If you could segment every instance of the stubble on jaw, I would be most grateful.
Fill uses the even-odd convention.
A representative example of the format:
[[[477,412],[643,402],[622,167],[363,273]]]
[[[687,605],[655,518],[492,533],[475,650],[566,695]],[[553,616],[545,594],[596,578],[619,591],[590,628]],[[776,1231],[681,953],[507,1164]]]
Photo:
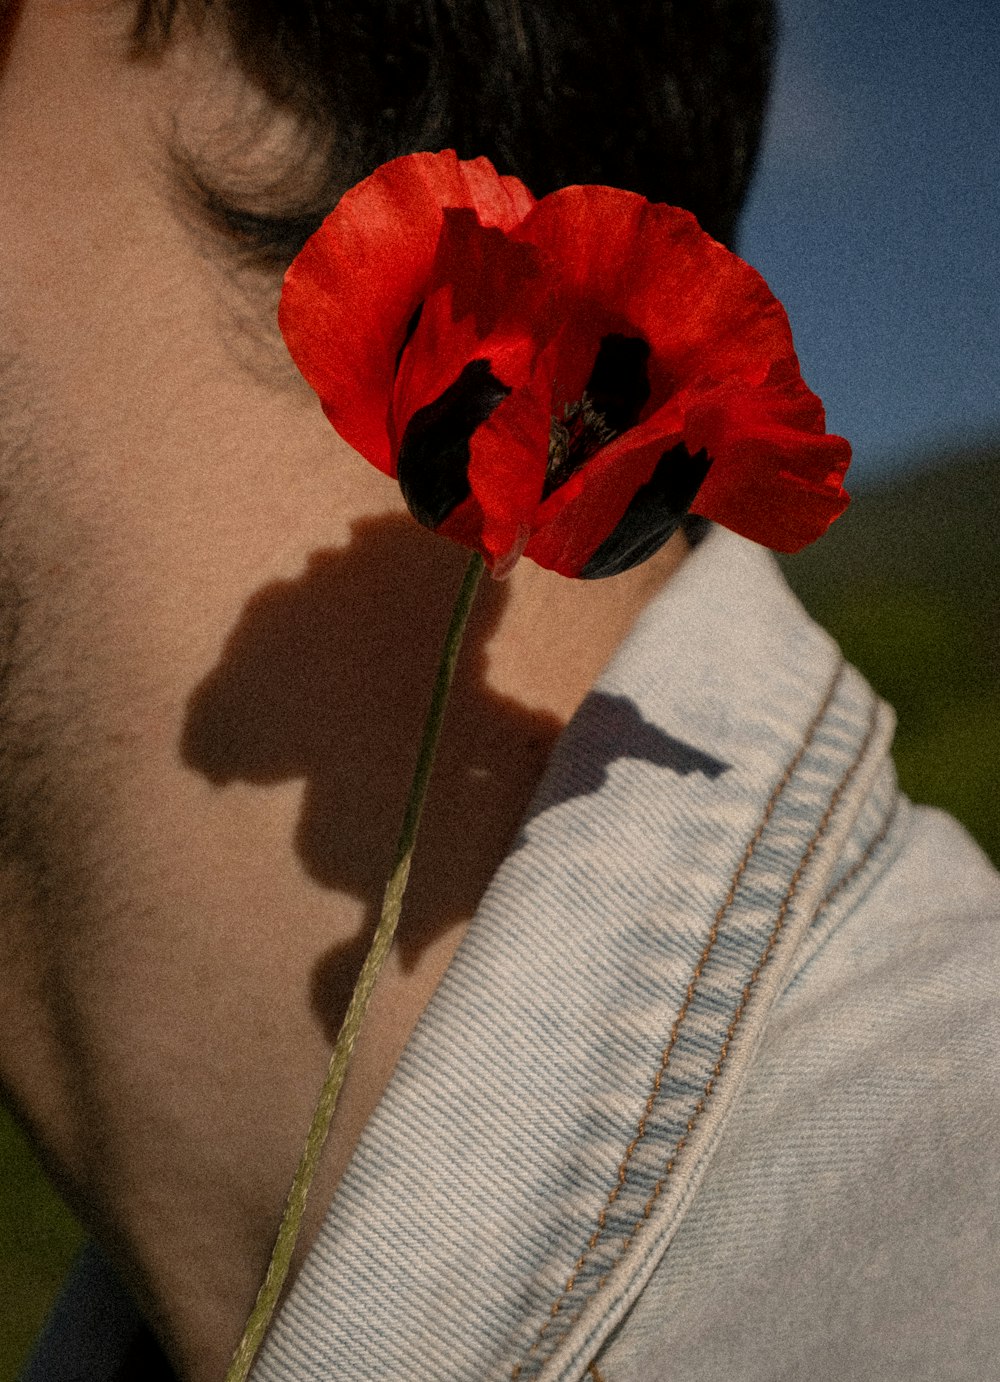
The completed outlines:
[[[30,366],[9,349],[0,354],[0,1090],[32,1136],[49,1173],[72,1202],[73,1190],[64,1173],[80,1144],[87,1117],[80,1101],[85,1081],[66,1080],[67,1056],[75,1048],[73,995],[66,981],[66,963],[74,948],[66,938],[83,930],[84,899],[100,890],[81,835],[79,816],[66,792],[66,754],[87,760],[87,739],[82,723],[71,724],[69,704],[60,701],[51,652],[61,646],[65,607],[34,536],[44,531],[51,542],[65,537],[49,520],[48,494],[60,485],[60,467],[42,453],[29,379]]]
[[[99,624],[98,538],[75,529],[64,501],[81,479],[70,450],[48,440],[44,400],[38,401],[31,390],[31,362],[10,353],[0,354],[0,861],[13,858],[37,875],[42,896],[56,891],[56,857],[69,851],[68,821],[79,813],[59,805],[67,762],[101,779],[107,771],[87,720],[85,698],[74,694],[73,668],[83,668],[88,656],[87,626]],[[73,875],[79,880],[87,859],[75,830]],[[64,879],[62,899],[82,889],[79,881],[71,890]]]

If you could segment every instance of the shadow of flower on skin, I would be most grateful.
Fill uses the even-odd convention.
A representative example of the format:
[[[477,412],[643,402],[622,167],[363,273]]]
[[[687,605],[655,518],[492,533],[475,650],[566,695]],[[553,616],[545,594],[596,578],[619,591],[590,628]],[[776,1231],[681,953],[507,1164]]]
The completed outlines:
[[[184,762],[217,786],[240,782],[265,785],[302,778],[304,789],[294,847],[306,873],[319,884],[362,899],[366,922],[351,942],[330,948],[313,973],[313,1005],[333,1040],[379,913],[443,638],[468,554],[403,517],[360,520],[345,548],[313,553],[300,577],[264,586],[248,601],[215,666],[194,691],[188,703],[180,749]],[[472,914],[496,867],[514,840],[562,723],[495,691],[487,684],[487,649],[508,597],[508,587],[484,578],[471,615],[452,692],[397,941],[404,966],[411,968],[426,945],[457,921]],[[647,723],[627,698],[591,695],[579,713],[598,718],[607,755],[587,764],[566,796],[597,791],[609,762],[620,756],[643,757],[679,772],[702,770],[713,776],[725,766],[678,743]],[[518,784],[500,819],[493,809],[493,783],[512,781]]]

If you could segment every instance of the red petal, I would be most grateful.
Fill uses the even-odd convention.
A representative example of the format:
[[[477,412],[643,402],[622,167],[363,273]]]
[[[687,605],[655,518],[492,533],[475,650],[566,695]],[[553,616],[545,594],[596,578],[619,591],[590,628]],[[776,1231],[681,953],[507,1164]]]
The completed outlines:
[[[421,319],[402,359],[396,385],[391,432],[394,449],[400,444],[413,413],[439,399],[472,360],[488,360],[491,374],[513,391],[469,438],[468,481],[473,495],[438,526],[437,531],[482,551],[491,568],[504,559],[533,523],[546,471],[551,413],[551,352],[546,350],[556,319],[551,307],[552,284],[547,265],[533,245],[517,242],[498,229],[481,226],[472,212],[447,211]]]
[[[483,227],[472,210],[450,208],[445,211],[435,259],[427,281],[423,308],[417,328],[403,355],[395,384],[389,440],[397,446],[413,413],[437,399],[472,359],[490,359],[492,373],[513,389],[522,385],[531,374],[532,362],[553,330],[543,324],[553,315],[544,309],[551,290],[541,257],[534,246],[516,242],[497,227]]]
[[[852,455],[848,442],[839,436],[824,434],[823,407],[798,376],[789,378],[787,362],[781,362],[761,388],[747,391],[725,386],[691,406],[685,421],[685,440],[689,447],[705,447],[714,461],[691,509],[775,550],[793,553],[819,537],[847,506],[849,498],[841,485]]]
[[[477,431],[472,438],[469,473],[471,489],[482,515],[479,546],[492,570],[520,544],[536,524],[540,494],[546,469],[550,428],[551,363],[543,354],[533,359],[531,374]]]
[[[558,490],[538,516],[553,521],[565,539],[532,538],[525,553],[545,565],[559,551],[559,570],[584,549],[583,529],[597,531],[602,494],[607,505],[607,532],[631,496],[616,497],[615,485],[632,486],[631,466],[618,473],[622,445],[641,451],[682,439],[691,455],[705,446],[713,462],[692,509],[777,550],[795,550],[818,537],[849,502],[840,484],[851,454],[845,440],[824,434],[823,406],[801,379],[786,313],[757,272],[704,233],[689,213],[613,188],[576,186],[562,189],[540,200],[512,235],[540,246],[559,263],[568,291],[565,333],[560,337],[556,401],[580,396],[599,333],[612,321],[644,338],[652,348],[648,370],[652,394],[638,426],[586,463],[562,493]],[[569,533],[574,520],[583,523],[579,545]]]
[[[279,323],[292,358],[322,401],[324,412],[343,438],[379,469],[392,473],[387,425],[395,364],[410,318],[427,290],[446,206],[474,209],[483,225],[512,229],[534,204],[530,192],[515,178],[498,175],[486,158],[460,162],[453,150],[407,155],[383,165],[344,195],[287,271],[279,312]]]
[[[542,566],[568,576],[577,576],[595,550],[615,528],[638,489],[649,480],[661,456],[671,443],[660,436],[646,434],[644,441],[634,442],[630,432],[595,455],[542,505],[536,517],[536,530],[525,548],[525,555]]]
[[[716,382],[737,377],[750,384],[763,382],[774,360],[792,353],[792,340],[786,314],[758,273],[701,230],[692,214],[674,207],[650,203],[635,193],[598,186],[572,186],[553,192],[538,202],[512,235],[538,245],[559,264],[569,293],[570,328],[578,335],[586,320],[613,319],[629,323],[652,347],[650,377],[652,396],[645,412],[650,416],[677,388],[702,380]],[[568,397],[586,380],[567,379]]]
[[[713,466],[692,505],[692,512],[705,516],[754,541],[778,551],[794,553],[818,538],[845,509],[850,500],[840,483],[850,461],[850,446],[844,439],[834,435],[817,437],[805,444],[800,433],[781,434],[777,429],[769,435],[743,439],[727,451],[725,468]]]

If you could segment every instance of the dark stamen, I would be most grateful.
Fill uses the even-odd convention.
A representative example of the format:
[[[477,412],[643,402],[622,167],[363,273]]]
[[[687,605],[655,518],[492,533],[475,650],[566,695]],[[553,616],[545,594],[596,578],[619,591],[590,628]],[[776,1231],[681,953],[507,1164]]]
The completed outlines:
[[[563,421],[552,417],[547,467],[542,494],[543,500],[564,483],[601,447],[614,438],[615,433],[607,424],[603,416],[594,409],[591,400],[585,392],[579,402],[564,404]]]
[[[547,469],[542,492],[543,500],[563,484],[599,449],[636,424],[650,394],[647,366],[651,347],[643,339],[610,333],[602,337],[590,377],[580,401],[564,405],[563,419],[552,417]]]

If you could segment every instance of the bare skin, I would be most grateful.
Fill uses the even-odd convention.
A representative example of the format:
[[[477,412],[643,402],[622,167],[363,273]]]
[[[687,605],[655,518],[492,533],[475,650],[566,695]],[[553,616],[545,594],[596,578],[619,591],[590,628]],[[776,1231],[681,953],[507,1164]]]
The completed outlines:
[[[256,101],[228,69],[210,35],[178,41],[158,65],[129,62],[122,41],[128,14],[84,4],[29,0],[5,11],[0,96],[0,696],[0,1082],[79,1214],[114,1254],[182,1379],[219,1380],[256,1291],[390,856],[433,663],[467,554],[405,521],[398,490],[336,438],[272,331],[279,275],[236,271],[226,249],[177,190],[167,152],[173,137],[212,142]],[[652,562],[610,582],[573,583],[521,561],[507,584],[487,591],[470,634],[403,926],[360,1040],[311,1203],[297,1268],[360,1134],[518,824],[555,738],[641,610],[687,550],[679,535]],[[276,114],[245,158],[248,176],[275,170],[292,144]]]

